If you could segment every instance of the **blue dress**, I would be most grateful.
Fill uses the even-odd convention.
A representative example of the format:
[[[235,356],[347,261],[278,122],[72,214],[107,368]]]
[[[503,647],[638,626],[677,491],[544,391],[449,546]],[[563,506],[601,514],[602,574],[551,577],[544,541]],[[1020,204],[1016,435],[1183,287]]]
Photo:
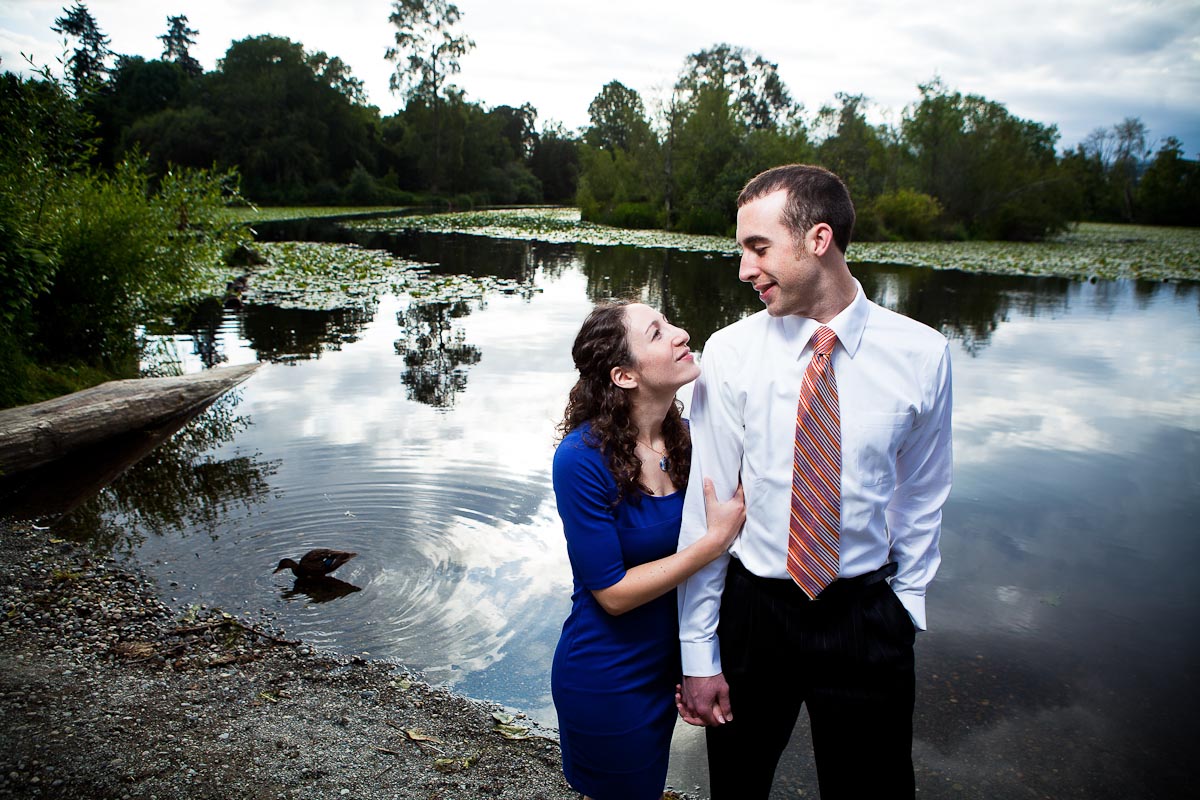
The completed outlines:
[[[591,591],[615,585],[631,567],[671,555],[676,549],[682,515],[683,491],[664,497],[643,495],[634,503],[627,498],[613,508],[617,487],[601,453],[586,441],[587,424],[567,435],[557,448],[553,465],[553,483],[574,579],[571,612],[563,626],[552,667],[552,693],[558,716],[565,777],[574,789],[596,800],[659,800],[664,789],[671,738],[676,718],[673,690],[681,675],[675,590],[619,616],[610,616],[596,601]]]

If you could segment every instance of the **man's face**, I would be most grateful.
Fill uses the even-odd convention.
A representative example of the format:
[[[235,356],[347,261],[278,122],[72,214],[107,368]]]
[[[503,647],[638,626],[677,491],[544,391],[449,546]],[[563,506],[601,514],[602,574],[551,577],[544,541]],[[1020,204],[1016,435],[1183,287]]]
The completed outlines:
[[[781,218],[787,195],[786,190],[779,190],[747,203],[738,210],[736,236],[741,252],[739,279],[754,286],[770,315],[778,317],[795,314],[807,317],[818,281],[820,264],[810,251],[807,240],[797,245]]]

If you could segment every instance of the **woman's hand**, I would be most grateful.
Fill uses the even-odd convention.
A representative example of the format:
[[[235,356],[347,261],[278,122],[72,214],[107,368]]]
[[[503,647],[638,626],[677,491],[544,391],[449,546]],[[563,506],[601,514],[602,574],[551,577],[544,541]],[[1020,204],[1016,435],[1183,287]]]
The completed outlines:
[[[746,518],[743,488],[740,481],[733,496],[725,502],[718,502],[713,481],[706,477],[703,482],[704,501],[707,525],[707,536],[713,538],[715,544],[719,547],[718,554],[724,552],[738,535]]]

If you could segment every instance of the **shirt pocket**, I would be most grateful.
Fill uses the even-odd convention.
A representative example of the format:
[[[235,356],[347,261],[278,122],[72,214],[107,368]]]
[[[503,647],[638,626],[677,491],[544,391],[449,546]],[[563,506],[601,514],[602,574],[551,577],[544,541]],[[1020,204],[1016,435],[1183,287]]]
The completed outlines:
[[[910,416],[905,413],[883,413],[874,412],[857,415],[851,424],[855,434],[855,461],[861,486],[878,486],[894,479],[896,458],[900,443],[907,434],[910,424]]]

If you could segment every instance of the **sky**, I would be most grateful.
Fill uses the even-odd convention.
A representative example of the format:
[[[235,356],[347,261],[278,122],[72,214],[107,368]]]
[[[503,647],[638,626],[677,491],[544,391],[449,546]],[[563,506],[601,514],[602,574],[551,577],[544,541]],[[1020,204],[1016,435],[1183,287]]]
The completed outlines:
[[[604,0],[457,0],[462,16],[458,29],[476,41],[455,81],[471,100],[493,106],[531,104],[539,111],[539,128],[554,120],[571,130],[588,124],[587,106],[605,84],[616,79],[641,93],[649,109],[669,90],[689,55],[722,42],[754,51],[777,64],[781,77],[810,118],[840,92],[867,96],[871,122],[899,124],[906,106],[919,99],[918,85],[938,76],[952,89],[1002,103],[1016,117],[1058,127],[1060,150],[1075,146],[1091,132],[1137,116],[1148,127],[1151,147],[1169,135],[1181,139],[1188,157],[1200,157],[1200,3],[1195,0],[925,0],[905,2],[890,0]],[[343,60],[366,86],[370,102],[389,115],[403,104],[387,87],[393,65],[383,58],[396,30],[388,23],[389,0],[93,0],[85,3],[116,53],[159,58],[168,16],[183,14],[198,33],[192,55],[212,70],[232,41],[262,34],[282,36]],[[65,50],[61,36],[49,30],[68,0],[0,0],[0,69],[27,73],[24,53],[55,69]]]

